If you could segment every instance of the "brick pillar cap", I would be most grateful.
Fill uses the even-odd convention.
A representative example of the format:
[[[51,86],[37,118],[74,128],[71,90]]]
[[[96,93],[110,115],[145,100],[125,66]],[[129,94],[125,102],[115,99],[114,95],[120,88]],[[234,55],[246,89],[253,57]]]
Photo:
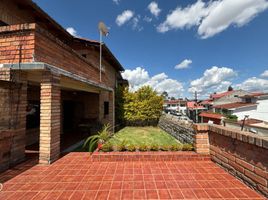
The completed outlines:
[[[193,126],[194,130],[199,131],[208,131],[209,129],[209,125],[206,123],[199,123],[197,124],[193,124]]]

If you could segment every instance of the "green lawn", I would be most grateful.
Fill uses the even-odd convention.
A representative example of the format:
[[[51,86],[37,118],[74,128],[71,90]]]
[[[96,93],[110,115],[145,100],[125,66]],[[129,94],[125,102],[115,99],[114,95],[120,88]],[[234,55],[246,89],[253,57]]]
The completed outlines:
[[[154,145],[163,146],[180,144],[178,140],[175,139],[175,138],[159,128],[155,127],[125,127],[114,135],[109,141],[112,145],[117,145],[125,141],[126,145],[132,145],[139,146],[143,144],[150,145]]]

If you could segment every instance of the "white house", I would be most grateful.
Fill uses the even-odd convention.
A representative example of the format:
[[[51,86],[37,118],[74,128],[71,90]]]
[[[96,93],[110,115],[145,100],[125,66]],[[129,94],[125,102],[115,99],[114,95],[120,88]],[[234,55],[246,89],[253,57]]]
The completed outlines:
[[[256,104],[256,106],[251,106],[240,108],[237,109],[233,111],[233,114],[237,116],[239,120],[242,119],[247,115],[251,118],[260,120],[268,122],[268,94],[250,94],[252,95],[247,95],[241,96],[242,102]]]

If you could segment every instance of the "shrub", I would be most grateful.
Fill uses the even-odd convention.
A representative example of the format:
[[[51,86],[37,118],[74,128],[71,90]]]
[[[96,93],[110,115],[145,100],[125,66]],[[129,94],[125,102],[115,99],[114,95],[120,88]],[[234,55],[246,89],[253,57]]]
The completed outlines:
[[[108,142],[106,143],[102,146],[101,150],[105,152],[109,152],[113,150],[112,145],[112,144]]]
[[[163,151],[169,151],[170,147],[169,145],[163,145],[159,148]]]
[[[132,152],[136,150],[136,149],[135,145],[131,144],[126,147],[128,151]]]
[[[185,151],[192,151],[193,149],[193,145],[191,144],[183,144],[182,150]]]
[[[154,143],[151,147],[151,150],[154,151],[158,151],[159,150],[159,146],[155,144]]]
[[[182,145],[180,144],[175,144],[171,145],[171,150],[174,151],[180,151],[182,149]]]
[[[148,146],[146,144],[142,144],[139,146],[139,150],[142,151],[147,151],[148,150]]]

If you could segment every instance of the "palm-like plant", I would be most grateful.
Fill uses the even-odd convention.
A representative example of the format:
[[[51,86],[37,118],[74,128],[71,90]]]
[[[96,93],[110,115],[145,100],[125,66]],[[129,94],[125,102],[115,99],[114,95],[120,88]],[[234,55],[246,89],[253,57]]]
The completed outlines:
[[[84,148],[88,147],[88,151],[91,152],[92,152],[96,149],[99,144],[103,144],[104,143],[110,138],[111,134],[111,125],[109,124],[105,124],[102,129],[95,135],[91,135],[93,136],[88,137],[84,143],[83,148]]]

